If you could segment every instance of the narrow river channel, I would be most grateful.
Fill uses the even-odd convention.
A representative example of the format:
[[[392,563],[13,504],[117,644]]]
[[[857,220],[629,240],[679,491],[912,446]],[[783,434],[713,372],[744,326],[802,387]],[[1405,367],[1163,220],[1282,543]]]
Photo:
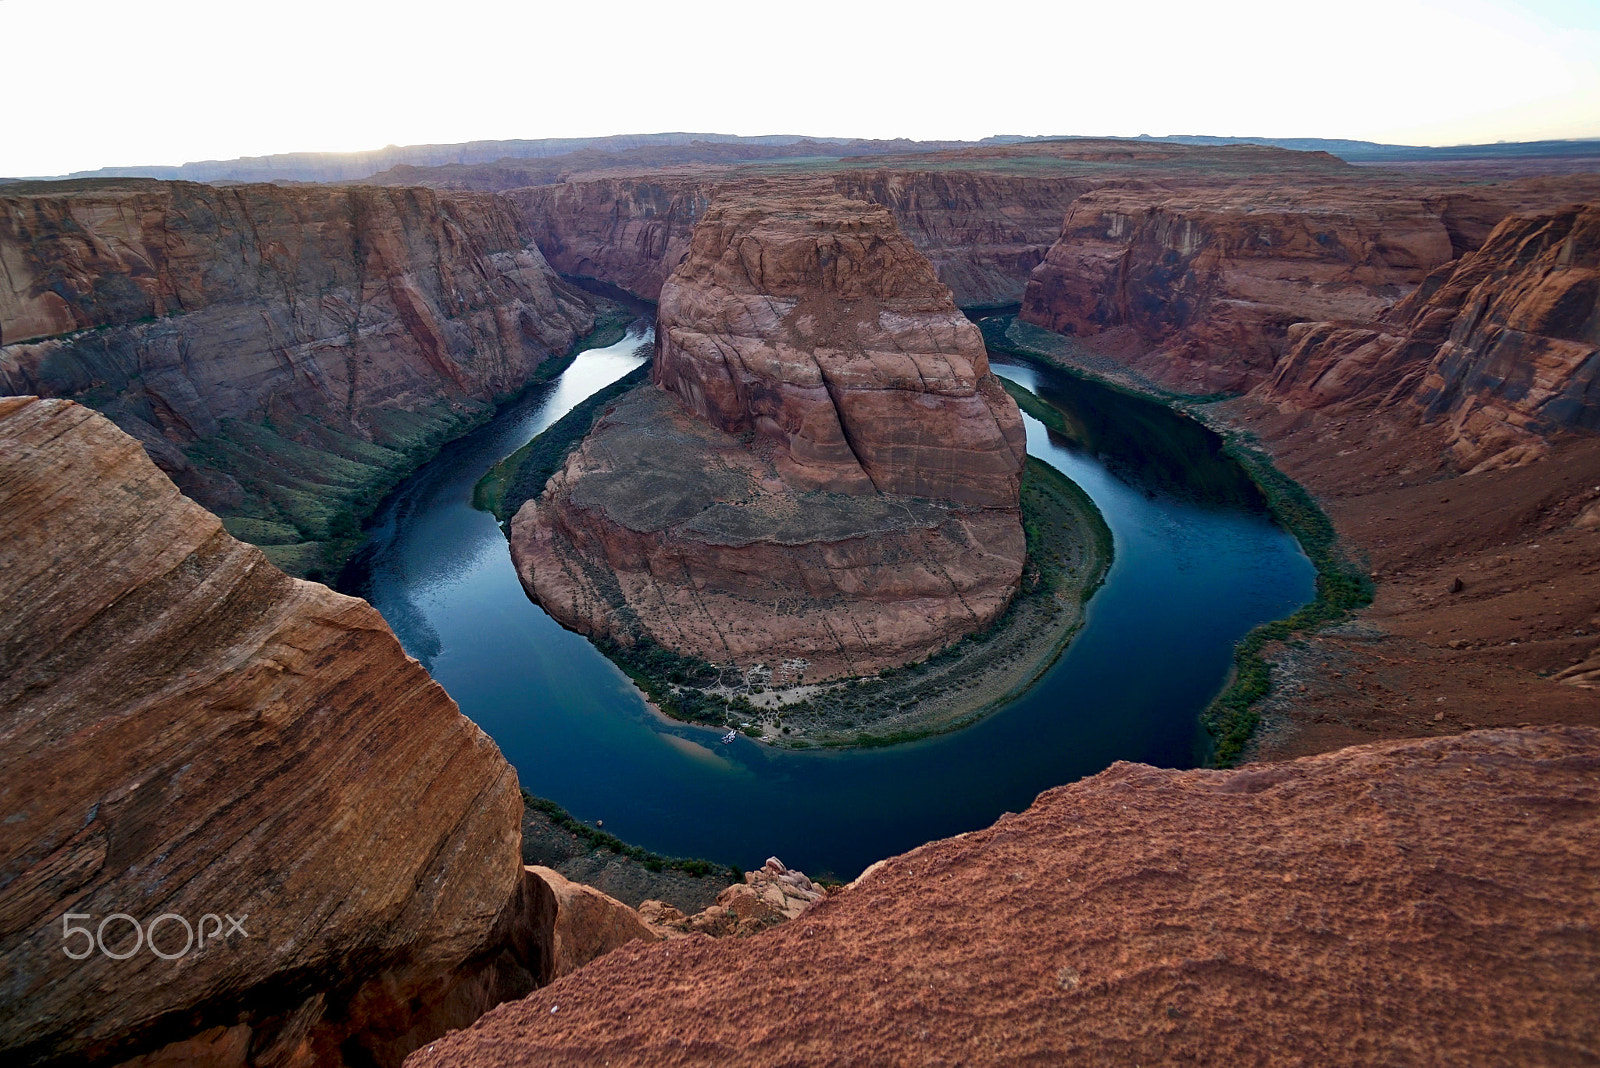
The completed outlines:
[[[619,344],[581,354],[561,377],[501,412],[493,422],[449,446],[390,495],[340,586],[370,600],[467,714],[495,739],[529,790],[647,850],[752,867],[771,854],[809,873],[851,878],[870,862],[939,837],[984,826],[1006,811],[1021,811],[1039,791],[1093,774],[1119,759],[1187,767],[1203,750],[1196,718],[1226,677],[1233,642],[1258,623],[1286,615],[1313,595],[1313,569],[1292,538],[1271,522],[1251,488],[1205,430],[1159,406],[1053,372],[995,361],[996,372],[1032,390],[1065,414],[1074,432],[1070,441],[1026,417],[1029,451],[1062,471],[1094,497],[1115,537],[1115,561],[1071,647],[1037,684],[1005,709],[960,732],[883,750],[781,752],[745,739],[717,745],[718,732],[653,716],[627,678],[579,635],[566,631],[524,596],[496,521],[471,507],[472,487],[484,472],[587,396],[644,362],[652,333],[640,323]]]

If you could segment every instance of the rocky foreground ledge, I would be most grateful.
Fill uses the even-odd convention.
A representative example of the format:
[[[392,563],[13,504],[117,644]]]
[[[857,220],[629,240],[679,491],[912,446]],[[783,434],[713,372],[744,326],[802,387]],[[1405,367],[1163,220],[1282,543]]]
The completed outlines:
[[[71,401],[0,397],[0,569],[8,588],[0,625],[0,933],[0,1064],[253,1067],[394,1066],[419,1045],[632,939],[665,937],[623,904],[519,858],[521,802],[515,772],[363,601],[287,576],[183,495],[131,438],[102,416]]]
[[[1027,812],[889,860],[773,932],[735,941],[694,938],[626,947],[412,1055],[406,1068],[574,1064],[644,1065],[1045,1064],[1586,1064],[1600,1052],[1600,929],[1595,920],[1600,897],[1600,729],[1501,730],[1370,746],[1229,772],[1161,770],[1122,762],[1086,781],[1045,792]]]

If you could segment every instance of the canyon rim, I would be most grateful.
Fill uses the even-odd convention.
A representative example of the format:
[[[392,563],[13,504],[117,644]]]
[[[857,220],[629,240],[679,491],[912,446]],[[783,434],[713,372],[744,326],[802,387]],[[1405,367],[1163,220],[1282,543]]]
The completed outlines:
[[[43,1068],[399,1068],[450,1064],[1589,1063],[1600,1055],[1600,384],[1600,142],[1578,139],[1431,148],[1305,138],[995,136],[976,141],[645,133],[306,153],[0,182],[0,1061]]]

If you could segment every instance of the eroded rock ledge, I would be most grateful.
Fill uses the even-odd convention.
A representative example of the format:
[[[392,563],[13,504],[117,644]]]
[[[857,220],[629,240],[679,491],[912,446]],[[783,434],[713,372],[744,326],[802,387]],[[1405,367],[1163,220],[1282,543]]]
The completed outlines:
[[[794,682],[868,673],[927,655],[998,618],[1018,588],[1026,553],[1018,502],[1025,445],[1019,412],[989,370],[982,339],[884,208],[843,198],[745,195],[712,205],[695,229],[688,257],[662,289],[654,388],[638,390],[612,407],[537,500],[524,505],[511,524],[512,549],[524,586],[555,618],[579,631],[629,644],[645,639],[712,662],[775,667]]]
[[[396,1065],[412,1048],[646,930],[623,905],[562,910],[572,893],[519,862],[521,800],[514,771],[364,602],[285,575],[177,490],[137,443],[100,415],[67,400],[0,398],[0,569],[8,588],[0,620],[0,908],[0,1056],[7,1064],[272,1065]],[[114,921],[102,933],[112,957],[95,949],[81,960],[82,936],[64,937],[64,913],[92,931],[114,913],[145,925],[170,913],[153,936],[169,960],[135,943],[129,921]],[[204,947],[184,939],[209,914],[220,918]]]
[[[1582,1063],[1600,1043],[1593,996],[1600,977],[1593,842],[1600,831],[1600,730],[1564,727],[1372,745],[1231,772],[1162,770],[1124,762],[1080,783],[1044,792],[1027,812],[888,860],[775,931],[734,942],[695,938],[620,950],[412,1056],[408,1068],[472,1068],[544,1064],[1165,1064]]]
[[[1550,438],[1565,430],[1600,430],[1600,200],[1551,212],[1506,217],[1479,248],[1436,269],[1416,291],[1377,322],[1304,322],[1290,329],[1293,347],[1258,394],[1289,409],[1337,408],[1355,403],[1409,403],[1426,420],[1442,424],[1453,460],[1462,470],[1523,465],[1548,453]]]

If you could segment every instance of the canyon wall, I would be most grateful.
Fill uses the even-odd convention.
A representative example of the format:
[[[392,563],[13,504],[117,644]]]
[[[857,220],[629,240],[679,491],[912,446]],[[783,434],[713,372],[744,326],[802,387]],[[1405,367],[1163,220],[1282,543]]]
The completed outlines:
[[[1379,320],[1426,281],[1432,271],[1478,248],[1501,220],[1514,213],[1547,209],[1600,189],[1592,176],[1542,178],[1456,188],[1379,176],[1285,174],[1269,178],[1197,173],[1180,182],[1164,177],[1104,184],[1073,201],[1058,239],[1029,279],[1020,315],[1025,322],[1088,340],[1165,387],[1192,393],[1245,392],[1272,379],[1278,361],[1300,342],[1297,323],[1358,324]]]
[[[590,277],[617,286],[647,300],[657,301],[663,284],[687,250],[691,230],[709,205],[717,182],[703,175],[681,176],[666,175],[596,179],[507,191],[504,195],[516,207],[550,265],[563,274]]]
[[[1378,316],[1436,267],[1454,257],[1450,233],[1438,216],[1413,195],[1364,188],[1301,190],[1257,181],[1209,189],[1126,188],[1097,190],[1074,201],[1057,242],[1029,280],[1021,315],[1023,320],[1069,336],[1091,336],[1121,329],[1130,364],[1163,382],[1190,392],[1244,391],[1267,377],[1285,348],[1290,324],[1308,319],[1368,319]]]
[[[1555,726],[1355,747],[1300,760],[1231,771],[1163,770],[1130,763],[1042,794],[1025,812],[884,861],[795,920],[755,939],[629,946],[415,1054],[408,1068],[482,1068],[555,1063],[665,1064],[1170,1064],[1582,1063],[1600,1041],[1592,1000],[1600,978],[1600,936],[1591,919],[1598,887],[1590,844],[1600,832],[1600,730]]]
[[[176,182],[127,181],[35,184],[0,199],[0,392],[82,398],[135,436],[192,497],[228,517],[231,528],[288,566],[315,566],[317,544],[351,534],[352,520],[421,455],[527,383],[542,360],[565,351],[594,321],[588,298],[558,280],[509,206],[492,195],[401,189],[244,186],[222,189]]]
[[[1545,453],[1549,437],[1564,430],[1600,430],[1600,203],[1546,213],[1511,216],[1500,223],[1479,249],[1438,269],[1382,322],[1362,324],[1316,322],[1297,325],[1293,333],[1294,346],[1260,395],[1305,410],[1355,402],[1415,405],[1424,420],[1443,423],[1454,462],[1463,469],[1522,463]]]
[[[789,178],[796,195],[817,195],[831,191],[850,198],[880,203],[891,210],[902,233],[929,260],[960,306],[1017,303],[1030,274],[1059,234],[1062,216],[1071,201],[1094,183],[1081,178],[1003,175],[957,170],[934,171],[871,167]],[[515,190],[504,194],[518,207],[550,263],[562,273],[598,278],[653,301],[688,249],[690,233],[718,191],[757,188],[773,180],[703,173],[588,178],[562,184]]]
[[[718,199],[695,226],[688,255],[661,291],[653,388],[639,389],[609,410],[537,500],[526,503],[512,521],[512,552],[528,593],[567,626],[626,644],[648,641],[716,663],[763,663],[796,681],[867,673],[925,655],[999,617],[1017,588],[1026,552],[1017,505],[1025,446],[1019,412],[989,371],[981,337],[882,207],[831,195],[806,198],[781,185]]]
[[[10,1064],[104,1063],[170,1046],[167,1056],[199,1064],[396,1064],[412,1047],[531,987],[539,964],[529,939],[517,777],[490,739],[463,716],[366,603],[284,575],[187,497],[151,463],[138,444],[93,411],[68,401],[7,398],[0,401],[0,570],[7,576],[7,611],[0,615],[0,858],[0,955],[9,963],[0,998],[0,1046]],[[66,913],[102,937],[107,953],[63,931]],[[144,924],[171,913],[137,951],[131,924],[114,913]],[[185,952],[186,928],[205,939]]]

